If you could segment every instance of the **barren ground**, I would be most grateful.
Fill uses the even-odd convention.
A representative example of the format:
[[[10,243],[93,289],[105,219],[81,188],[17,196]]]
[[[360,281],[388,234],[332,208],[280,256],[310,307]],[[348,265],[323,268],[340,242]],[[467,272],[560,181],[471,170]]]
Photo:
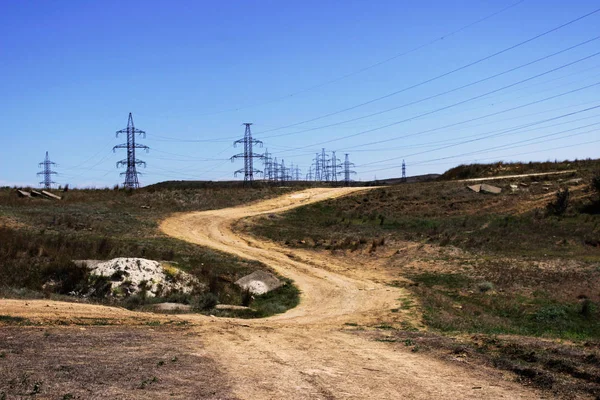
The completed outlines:
[[[323,254],[290,249],[232,232],[231,225],[242,218],[280,212],[302,205],[348,194],[362,188],[335,188],[331,189],[312,189],[241,207],[176,215],[164,221],[161,227],[165,233],[181,239],[266,263],[281,274],[294,280],[302,292],[302,304],[284,314],[261,320],[222,319],[186,315],[165,317],[131,312],[113,308],[44,301],[0,300],[2,314],[26,318],[26,323],[41,324],[73,323],[73,318],[91,318],[125,326],[100,328],[92,327],[83,332],[91,336],[85,340],[74,340],[80,327],[50,328],[47,337],[39,328],[21,327],[0,329],[0,350],[6,353],[0,361],[0,377],[4,391],[7,377],[15,374],[12,368],[28,369],[31,377],[38,374],[51,381],[41,386],[39,398],[60,398],[62,391],[50,389],[63,382],[71,382],[69,386],[82,385],[81,381],[112,381],[111,392],[117,398],[154,398],[172,393],[178,398],[307,399],[342,399],[521,398],[540,398],[541,394],[511,381],[496,370],[453,364],[348,332],[349,324],[369,325],[384,319],[410,295],[403,290],[377,282],[389,279],[383,270],[379,280],[377,268],[363,272]],[[38,363],[34,355],[10,351],[16,337],[22,348],[30,347],[54,354],[63,346],[68,354],[89,352],[89,368],[101,369],[118,359],[159,361],[176,351],[183,357],[199,357],[195,363],[192,359],[180,376],[167,373],[162,377],[149,370],[127,379],[133,372],[122,363],[123,373],[90,378],[76,375],[58,380],[45,356]],[[85,390],[96,393],[96,386],[88,383]],[[408,314],[398,314],[397,318],[415,318]],[[142,386],[143,379],[152,381],[154,375],[157,379]],[[56,344],[45,347],[44,339]],[[143,324],[160,325],[157,330]],[[192,390],[198,385],[204,387],[203,391]],[[203,382],[207,375],[218,377]],[[125,335],[111,340],[110,335]],[[147,368],[156,368],[148,361]]]

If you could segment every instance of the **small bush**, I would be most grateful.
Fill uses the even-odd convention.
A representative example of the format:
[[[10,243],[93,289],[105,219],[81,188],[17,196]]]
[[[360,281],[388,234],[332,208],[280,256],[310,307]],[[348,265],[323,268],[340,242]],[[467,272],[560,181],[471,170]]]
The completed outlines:
[[[192,299],[191,305],[194,310],[203,311],[209,310],[213,308],[217,305],[218,301],[218,297],[214,294],[210,292],[206,292]]]
[[[570,196],[569,189],[565,188],[566,189],[557,191],[555,200],[547,204],[546,209],[549,215],[561,216],[566,212],[569,205],[569,200]]]
[[[494,285],[490,282],[486,281],[478,284],[477,286],[480,292],[484,293],[489,291],[493,289],[494,287]]]

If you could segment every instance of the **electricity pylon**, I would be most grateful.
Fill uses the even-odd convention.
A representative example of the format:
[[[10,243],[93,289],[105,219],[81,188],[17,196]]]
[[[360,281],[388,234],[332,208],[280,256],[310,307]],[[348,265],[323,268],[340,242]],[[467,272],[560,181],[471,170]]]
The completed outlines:
[[[404,182],[406,182],[406,165],[404,159],[402,162],[402,176],[401,180]]]
[[[244,183],[250,185],[251,185],[254,179],[254,173],[260,174],[262,171],[253,169],[253,159],[256,158],[262,159],[264,155],[253,153],[253,145],[259,144],[262,147],[263,142],[252,138],[251,130],[250,127],[253,123],[244,123],[245,127],[245,131],[244,138],[238,140],[234,142],[234,148],[240,143],[244,143],[244,152],[231,157],[232,162],[237,158],[244,158],[244,168],[234,172],[234,177],[239,173],[244,173]]]
[[[127,128],[120,130],[116,132],[116,137],[119,137],[119,134],[127,134],[127,143],[121,144],[113,147],[113,153],[116,149],[123,148],[127,149],[127,158],[116,163],[117,168],[123,165],[127,166],[126,172],[120,174],[121,176],[125,175],[124,187],[130,189],[135,189],[139,188],[139,182],[138,177],[141,173],[137,172],[136,167],[138,165],[146,166],[145,162],[136,158],[135,153],[136,149],[143,149],[147,152],[149,151],[149,147],[135,142],[135,134],[141,134],[145,139],[146,132],[135,128],[131,111],[129,115]]]
[[[263,178],[269,181],[273,181],[273,162],[272,158],[271,153],[268,152],[267,148],[263,156],[263,165],[264,167]]]
[[[330,181],[330,176],[329,165],[330,159],[326,158],[325,148],[322,148],[321,157],[320,156],[321,166],[321,181]]]
[[[315,167],[314,180],[316,181],[320,181],[321,179],[322,174],[321,171],[321,157],[320,153],[316,153],[315,159],[313,160],[315,163]]]
[[[345,160],[343,164],[343,171],[340,171],[339,174],[343,174],[344,176],[344,182],[345,186],[349,186],[350,182],[351,182],[350,175],[352,174],[356,174],[356,172],[350,169],[350,168],[355,165],[349,161],[349,155],[347,152],[345,155]]]
[[[336,158],[336,151],[332,151],[332,155],[330,164],[331,170],[331,181],[337,182],[338,168],[341,165],[338,163],[342,161]]]
[[[273,163],[273,180],[274,182],[278,182],[280,177],[279,171],[280,169],[278,162],[277,157],[275,157]]]
[[[43,187],[48,190],[51,189],[52,184],[57,183],[52,181],[52,175],[56,175],[58,173],[52,170],[52,165],[56,165],[56,163],[49,160],[48,151],[46,151],[45,160],[37,165],[40,167],[44,167],[42,171],[37,173],[37,175],[43,175],[43,181],[38,183],[45,186]]]

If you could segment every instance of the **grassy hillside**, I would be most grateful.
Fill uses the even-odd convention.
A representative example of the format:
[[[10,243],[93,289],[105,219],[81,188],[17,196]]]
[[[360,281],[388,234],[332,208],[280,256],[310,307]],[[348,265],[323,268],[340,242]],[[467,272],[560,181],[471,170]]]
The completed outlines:
[[[0,189],[0,295],[34,297],[64,295],[76,289],[85,289],[89,284],[100,289],[104,282],[91,282],[85,271],[73,264],[70,260],[83,259],[108,259],[118,257],[140,257],[171,262],[198,277],[210,290],[206,293],[198,293],[186,298],[160,299],[197,303],[202,308],[209,308],[216,300],[228,304],[242,304],[242,294],[232,282],[257,269],[267,269],[263,264],[239,259],[226,254],[197,246],[165,236],[158,229],[159,222],[173,212],[210,209],[233,206],[281,194],[288,189],[268,188],[233,188],[211,187],[200,189],[161,189],[151,187],[135,191],[117,190],[73,190],[61,193],[63,200],[55,201],[38,198],[19,198],[13,189]],[[49,293],[44,284],[49,281],[58,282],[57,293]],[[141,305],[148,299],[128,299],[125,304],[133,307]],[[267,303],[258,314],[267,314],[274,309]],[[289,297],[289,293],[283,293],[284,297]]]
[[[597,360],[600,355],[598,340],[600,336],[600,163],[596,160],[561,165],[562,170],[578,166],[580,170],[568,174],[489,181],[503,189],[500,195],[472,192],[465,183],[447,181],[390,186],[292,210],[282,215],[271,215],[240,223],[237,227],[288,246],[323,252],[342,258],[349,267],[369,271],[393,286],[405,287],[414,295],[421,320],[431,333],[416,332],[409,320],[403,320],[400,311],[409,311],[416,306],[403,301],[400,309],[390,310],[389,323],[349,329],[377,340],[410,347],[415,351],[431,351],[450,361],[460,357],[515,372],[521,381],[566,395],[600,395],[600,368],[585,360]],[[446,178],[479,177],[498,170],[498,164],[473,167],[461,167],[445,174]],[[545,167],[506,166],[506,176],[518,172],[549,172]],[[565,339],[567,344],[559,345],[546,339]]]
[[[474,164],[460,165],[445,172],[439,179],[442,180],[449,180],[466,179],[510,175],[536,173],[541,173],[571,170],[578,170],[580,174],[585,174],[600,169],[600,160],[585,159],[587,160],[537,162],[521,163],[507,163],[501,162],[489,164]]]

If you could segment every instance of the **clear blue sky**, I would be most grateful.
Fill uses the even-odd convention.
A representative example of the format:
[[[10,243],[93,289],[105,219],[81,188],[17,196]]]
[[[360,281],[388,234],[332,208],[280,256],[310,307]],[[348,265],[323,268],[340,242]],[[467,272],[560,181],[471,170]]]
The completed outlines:
[[[475,161],[573,159],[600,156],[600,108],[583,111],[600,105],[600,85],[584,88],[600,81],[600,40],[583,43],[600,35],[600,12],[494,57],[408,90],[404,90],[510,47],[600,8],[600,2],[588,0],[400,1],[57,1],[5,1],[0,2],[0,185],[37,184],[37,167],[46,150],[58,165],[56,182],[73,186],[110,186],[124,181],[114,163],[126,157],[123,150],[112,153],[112,147],[125,141],[114,132],[125,127],[131,111],[137,128],[147,131],[147,139],[137,139],[152,149],[137,156],[149,163],[139,180],[144,185],[170,179],[233,179],[233,171],[242,167],[241,159],[232,164],[227,159],[241,150],[232,148],[232,139],[244,136],[242,122],[253,122],[253,132],[277,158],[299,165],[304,176],[315,153],[323,147],[342,158],[347,151],[361,180],[400,176],[402,159],[406,159],[408,175],[441,172],[457,164]],[[564,50],[564,52],[510,72],[506,71]],[[352,107],[400,91],[383,99]]]

